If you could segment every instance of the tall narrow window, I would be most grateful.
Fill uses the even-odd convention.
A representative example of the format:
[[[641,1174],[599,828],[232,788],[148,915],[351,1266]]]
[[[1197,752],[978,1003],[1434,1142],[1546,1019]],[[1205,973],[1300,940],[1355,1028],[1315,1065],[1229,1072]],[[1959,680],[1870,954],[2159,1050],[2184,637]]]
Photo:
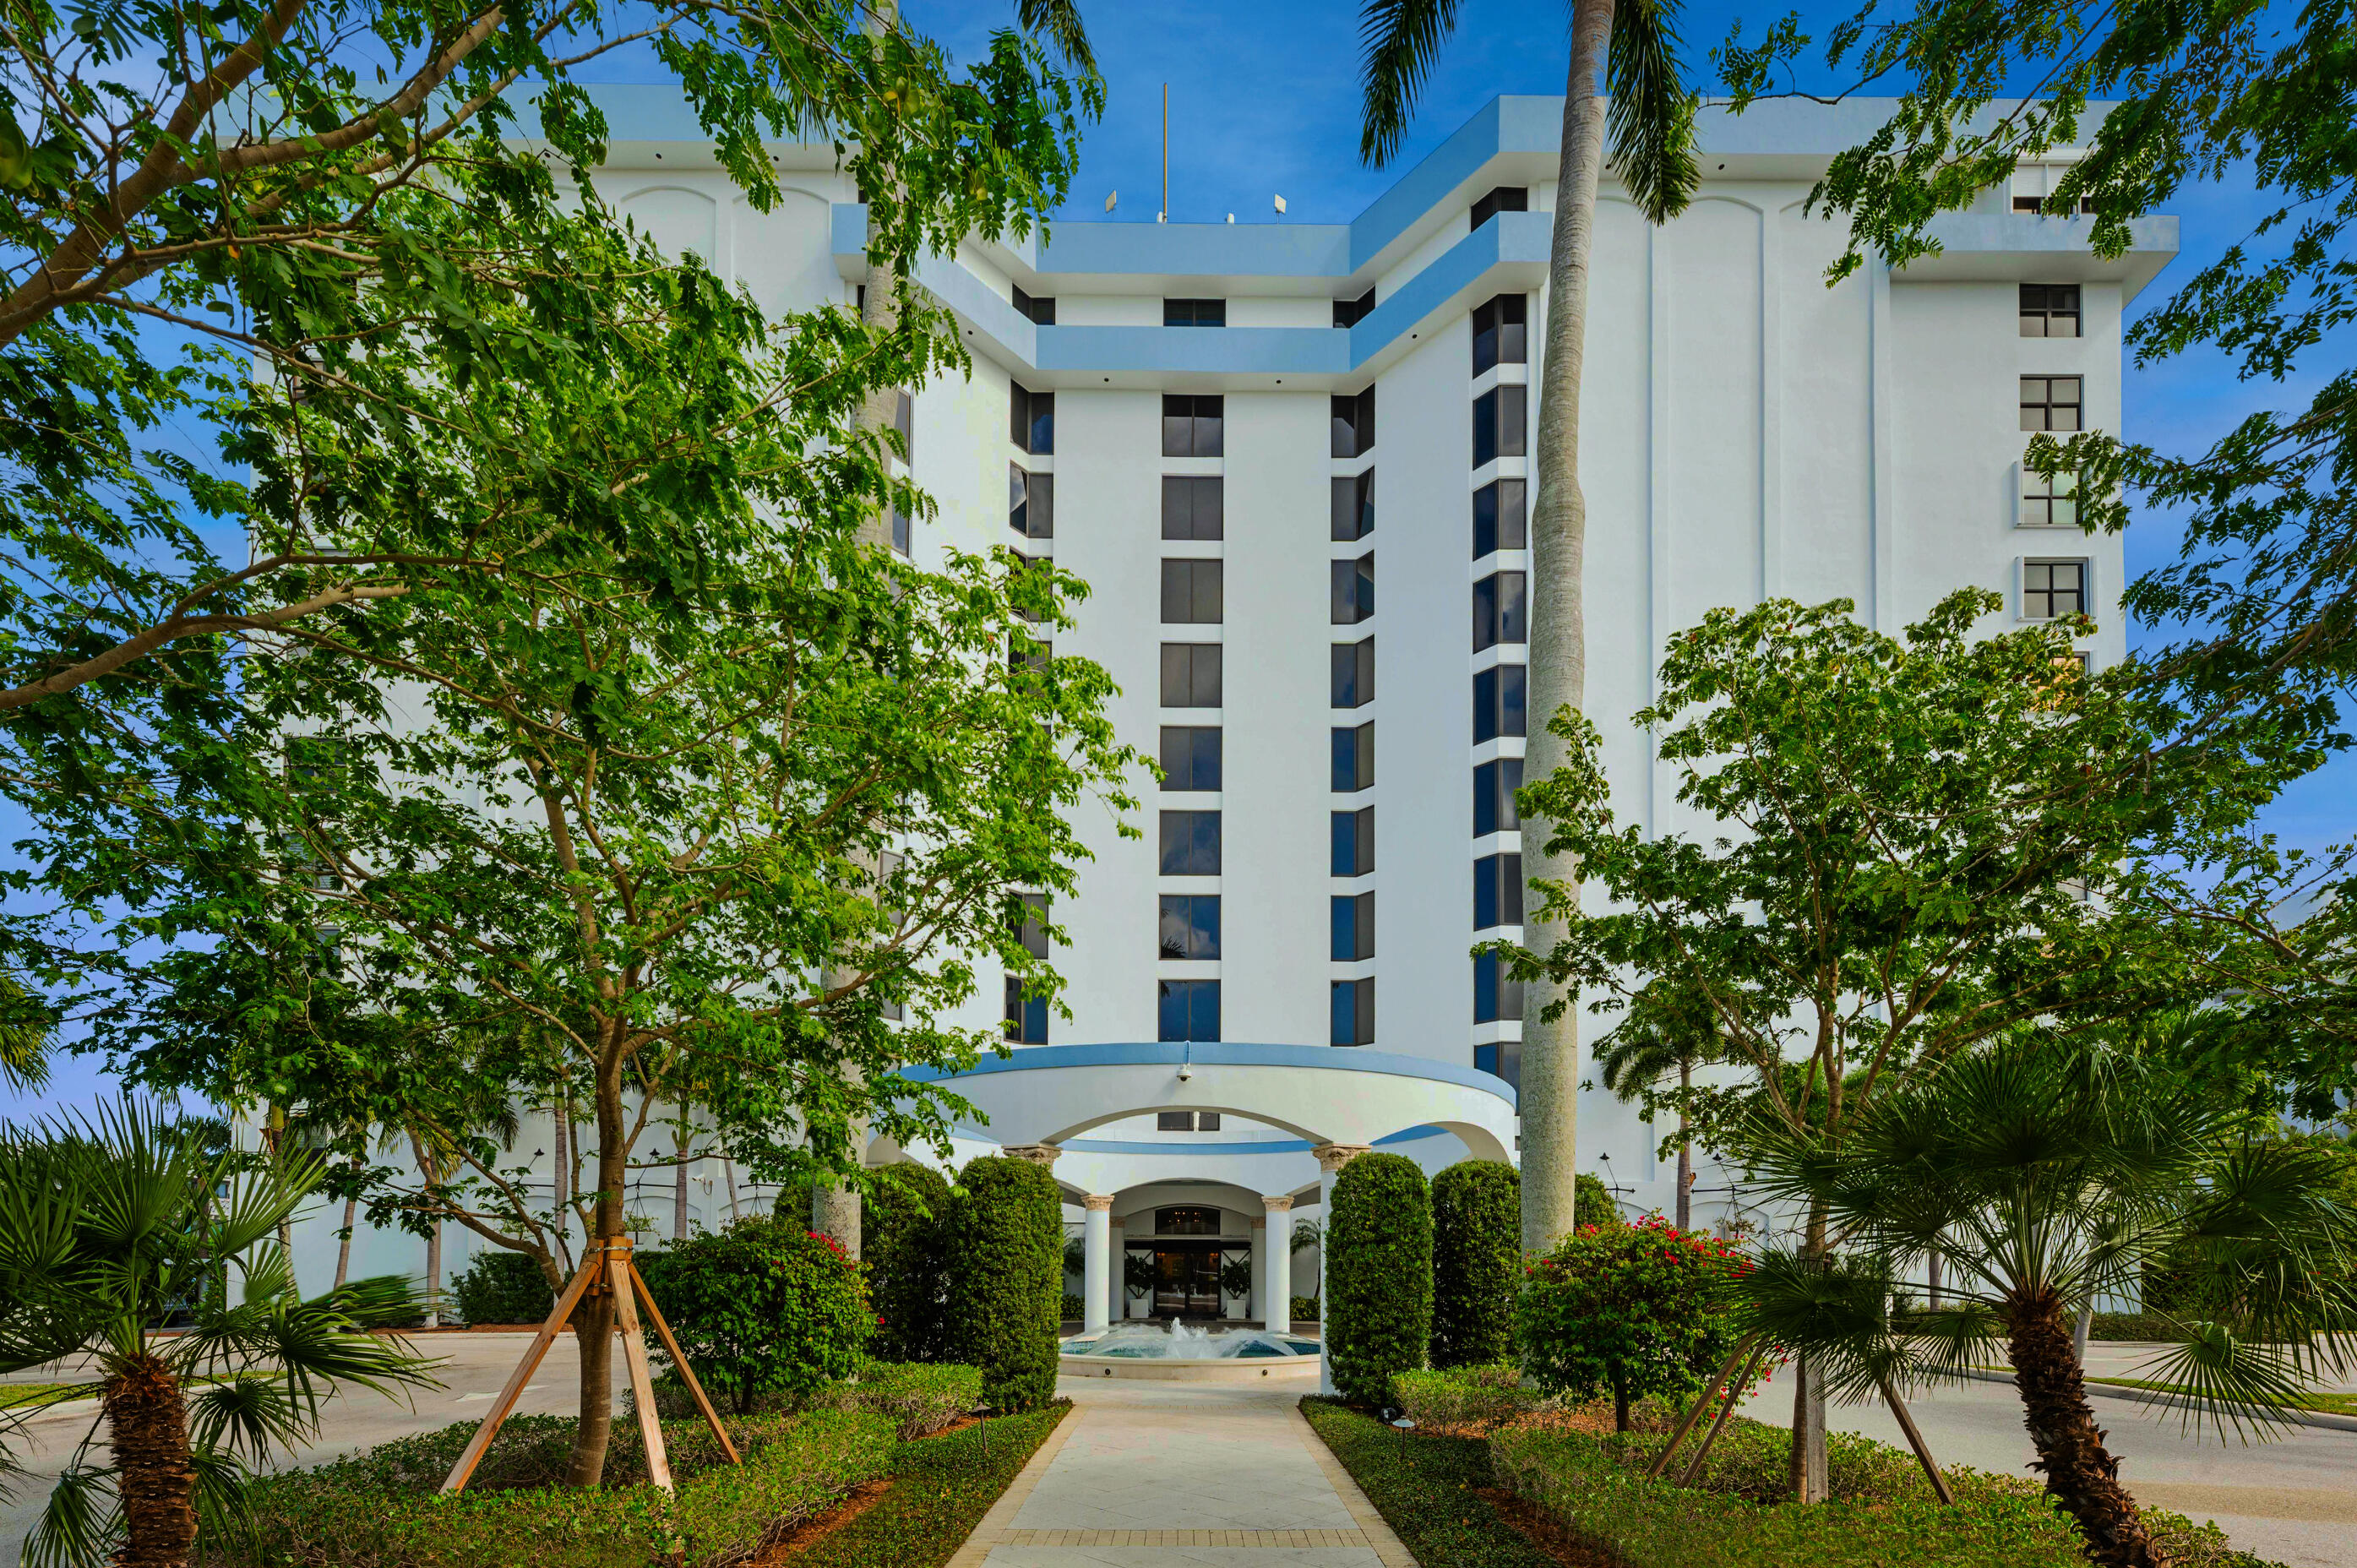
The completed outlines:
[[[893,426],[899,438],[899,449],[904,460],[909,467],[913,467],[913,395],[906,390],[896,390],[893,394]]]
[[[1500,187],[1491,190],[1473,203],[1469,214],[1471,229],[1478,230],[1500,211],[1523,211],[1528,209],[1529,189],[1525,187]]]
[[[1352,458],[1372,451],[1375,441],[1375,388],[1371,386],[1352,396],[1334,396],[1331,400],[1331,456],[1338,458]]]
[[[1167,394],[1163,398],[1163,455],[1167,456],[1221,456],[1223,450],[1223,398],[1219,395]]]
[[[1521,572],[1500,572],[1478,580],[1472,586],[1472,648],[1477,653],[1497,644],[1514,644],[1527,642],[1526,575]]]
[[[1474,929],[1480,930],[1501,926],[1518,926],[1523,921],[1522,857],[1517,852],[1483,856],[1474,861]]]
[[[891,547],[895,553],[908,557],[912,552],[912,528],[910,516],[897,503],[892,508],[890,522],[891,533]]]
[[[1165,540],[1217,541],[1223,538],[1223,481],[1219,476],[1165,476],[1162,480],[1162,536]]]
[[[1472,314],[1472,371],[1476,377],[1501,363],[1526,363],[1526,295],[1515,294],[1499,295],[1476,307]]]
[[[1222,788],[1222,730],[1216,726],[1179,726],[1161,725],[1159,762],[1164,774],[1163,792],[1217,792]]]
[[[1166,298],[1164,326],[1168,327],[1225,327],[1225,299],[1196,298]]]
[[[1056,300],[1052,297],[1032,296],[1017,285],[1012,291],[1014,306],[1018,313],[1039,326],[1051,326],[1056,324]]]
[[[1330,928],[1329,958],[1336,962],[1353,962],[1374,957],[1374,894],[1371,892],[1356,895],[1340,895],[1330,897]]]
[[[1046,996],[1027,996],[1022,980],[1008,975],[1004,982],[1004,1038],[1011,1044],[1044,1045],[1049,1043],[1049,1010]]]
[[[1527,547],[1525,495],[1526,482],[1518,478],[1501,478],[1474,490],[1472,497],[1473,528],[1472,558],[1478,561],[1501,550],[1520,550]]]
[[[1372,467],[1355,476],[1331,479],[1331,539],[1340,542],[1355,541],[1371,533],[1374,524],[1374,471]]]
[[[1502,1078],[1511,1085],[1519,1088],[1519,1064],[1521,1047],[1518,1041],[1509,1040],[1476,1045],[1473,1049],[1473,1065],[1477,1070]]]
[[[1333,644],[1331,650],[1331,706],[1340,709],[1357,708],[1374,700],[1374,639],[1370,638],[1354,644]]]
[[[1358,792],[1372,787],[1374,779],[1374,726],[1372,721],[1354,727],[1337,727],[1331,730],[1331,788],[1334,792]]]
[[[1352,300],[1336,300],[1333,304],[1333,327],[1340,328],[1353,327],[1372,312],[1375,304],[1375,290],[1372,286],[1361,295]]]
[[[1220,1038],[1220,982],[1216,980],[1161,980],[1157,982],[1159,1041],[1217,1042]]]
[[[1052,455],[1054,448],[1054,396],[1052,392],[1035,392],[1010,382],[1011,403],[1010,421],[1010,440],[1019,449],[1033,455]]]
[[[1374,978],[1366,977],[1355,980],[1331,982],[1329,985],[1330,1015],[1329,1044],[1336,1047],[1371,1046],[1374,1041]]]
[[[1523,1014],[1523,984],[1510,976],[1495,954],[1483,953],[1474,958],[1474,1023],[1520,1022]]]
[[[1165,875],[1219,875],[1221,868],[1221,813],[1216,811],[1165,811],[1160,813],[1160,843],[1159,872]]]
[[[1009,526],[1015,533],[1029,539],[1046,539],[1053,536],[1053,474],[1029,472],[1011,464],[1009,469]]]
[[[2083,560],[2027,560],[2023,565],[2022,615],[2025,619],[2046,619],[2087,613],[2087,565]]]
[[[2074,376],[2026,376],[2020,378],[2020,428],[2026,432],[2077,432],[2083,428],[2082,377]]]
[[[1355,811],[1340,811],[1331,812],[1329,875],[1339,877],[1355,877],[1372,874],[1374,868],[1374,845],[1373,817],[1374,809],[1371,806]]]
[[[1497,387],[1473,401],[1472,466],[1477,469],[1501,457],[1523,456],[1525,452],[1526,388],[1517,385]]]
[[[1165,624],[1219,624],[1223,613],[1223,562],[1214,559],[1165,559],[1161,564],[1161,618]]]
[[[2019,336],[2026,338],[2078,338],[2082,336],[2081,285],[2026,284],[2019,285]]]
[[[1508,757],[1483,764],[1473,769],[1473,836],[1478,838],[1500,832],[1517,831],[1520,824],[1515,795],[1523,781],[1523,758]]]
[[[1160,694],[1163,708],[1219,707],[1222,703],[1222,650],[1220,644],[1161,644]]]
[[[1374,556],[1372,552],[1355,560],[1337,560],[1330,563],[1331,594],[1330,617],[1332,625],[1353,625],[1372,618],[1374,612]]]
[[[1504,736],[1521,736],[1526,735],[1526,668],[1520,664],[1500,664],[1473,675],[1473,742],[1477,745]]]
[[[1159,897],[1157,955],[1160,959],[1171,961],[1214,961],[1220,958],[1220,897],[1216,895],[1162,894]]]

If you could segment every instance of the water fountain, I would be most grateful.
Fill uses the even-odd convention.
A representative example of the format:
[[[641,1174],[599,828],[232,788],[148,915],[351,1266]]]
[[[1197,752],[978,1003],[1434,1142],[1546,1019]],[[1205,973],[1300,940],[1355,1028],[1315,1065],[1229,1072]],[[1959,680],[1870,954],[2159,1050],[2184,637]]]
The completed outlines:
[[[1315,1367],[1321,1348],[1318,1339],[1261,1330],[1207,1330],[1199,1325],[1173,1319],[1167,1326],[1138,1323],[1124,1324],[1063,1342],[1060,1366],[1064,1375],[1116,1377],[1171,1380],[1256,1380],[1275,1372]]]

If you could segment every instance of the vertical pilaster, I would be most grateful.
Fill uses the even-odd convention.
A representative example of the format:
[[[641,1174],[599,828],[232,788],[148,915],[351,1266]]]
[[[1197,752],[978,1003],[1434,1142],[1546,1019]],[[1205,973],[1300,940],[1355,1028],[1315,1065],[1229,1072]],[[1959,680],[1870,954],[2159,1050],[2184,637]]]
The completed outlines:
[[[1090,1194],[1084,1198],[1083,1238],[1083,1331],[1097,1333],[1109,1326],[1111,1299],[1111,1195]]]
[[[1264,1196],[1266,1265],[1256,1275],[1260,1294],[1259,1312],[1265,1327],[1274,1332],[1290,1331],[1290,1282],[1291,1196]]]

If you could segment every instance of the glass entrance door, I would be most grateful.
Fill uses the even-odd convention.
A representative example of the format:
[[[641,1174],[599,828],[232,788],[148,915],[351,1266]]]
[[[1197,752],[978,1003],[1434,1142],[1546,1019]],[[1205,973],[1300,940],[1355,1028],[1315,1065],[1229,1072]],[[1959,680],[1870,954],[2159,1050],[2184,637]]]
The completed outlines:
[[[1216,1247],[1159,1248],[1155,1251],[1156,1277],[1154,1315],[1160,1317],[1218,1318],[1221,1315],[1219,1286],[1220,1252]]]

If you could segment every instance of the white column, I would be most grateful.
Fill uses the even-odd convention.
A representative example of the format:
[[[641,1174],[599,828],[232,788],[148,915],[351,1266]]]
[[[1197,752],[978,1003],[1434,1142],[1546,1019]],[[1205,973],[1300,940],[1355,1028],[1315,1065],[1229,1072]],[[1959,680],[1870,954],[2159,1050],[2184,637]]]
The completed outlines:
[[[1324,1239],[1319,1248],[1320,1291],[1319,1361],[1320,1394],[1330,1396],[1335,1393],[1326,1348],[1333,1307],[1326,1270],[1333,1232],[1333,1190],[1340,1170],[1358,1155],[1370,1151],[1371,1145],[1329,1144],[1317,1146],[1312,1152],[1320,1164],[1321,1233]]]
[[[1256,1218],[1250,1220],[1251,1244],[1251,1289],[1242,1309],[1242,1315],[1247,1321],[1259,1317],[1265,1327],[1269,1326],[1264,1310],[1266,1298],[1265,1285],[1268,1265],[1268,1234],[1265,1219]]]
[[[1083,1331],[1098,1332],[1108,1326],[1110,1300],[1108,1290],[1112,1283],[1110,1235],[1112,1195],[1089,1195],[1084,1198],[1083,1240],[1084,1261]]]
[[[1260,1312],[1265,1326],[1272,1332],[1287,1333],[1290,1327],[1291,1196],[1264,1196],[1266,1264],[1258,1276],[1261,1294]]]

